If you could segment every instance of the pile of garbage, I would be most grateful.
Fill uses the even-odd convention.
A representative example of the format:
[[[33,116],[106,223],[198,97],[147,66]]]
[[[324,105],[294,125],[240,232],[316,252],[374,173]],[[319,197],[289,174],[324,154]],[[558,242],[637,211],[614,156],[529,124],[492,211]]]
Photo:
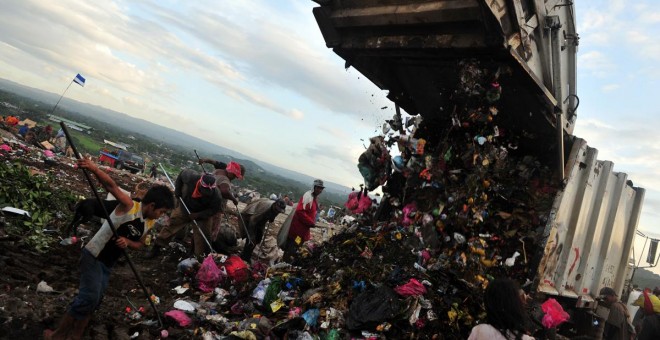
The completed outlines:
[[[364,177],[366,192],[382,184],[384,196],[377,209],[361,209],[352,225],[322,245],[311,243],[303,245],[294,263],[280,263],[270,267],[257,263],[250,268],[234,256],[210,256],[202,264],[178,266],[194,269],[183,275],[188,294],[185,308],[172,308],[167,317],[171,331],[182,330],[210,339],[231,335],[244,339],[260,339],[270,335],[299,339],[467,338],[472,327],[485,319],[482,297],[484,290],[496,276],[516,279],[526,291],[531,290],[543,247],[543,233],[558,184],[548,166],[536,157],[519,152],[516,130],[497,125],[506,114],[497,104],[503,92],[498,79],[506,74],[506,69],[484,67],[471,60],[461,64],[459,85],[452,94],[451,115],[437,120],[411,117],[404,122],[398,114],[384,125],[384,136],[372,137],[370,146],[360,160],[359,170]],[[352,210],[358,209],[360,196],[354,195],[348,199]],[[388,149],[397,144],[400,154],[392,158]]]

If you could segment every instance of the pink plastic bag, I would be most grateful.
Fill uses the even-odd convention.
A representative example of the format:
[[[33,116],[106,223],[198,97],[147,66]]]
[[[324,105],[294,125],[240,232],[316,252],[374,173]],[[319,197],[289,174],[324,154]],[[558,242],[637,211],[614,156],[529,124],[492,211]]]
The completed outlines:
[[[554,299],[550,298],[542,304],[542,310],[545,314],[542,319],[542,323],[544,327],[548,328],[554,328],[558,326],[562,323],[566,321],[570,318],[569,314],[565,312],[560,304]]]
[[[163,314],[167,317],[169,317],[173,319],[182,327],[186,327],[192,324],[192,320],[185,314],[185,312],[178,310],[172,310],[165,313]]]
[[[417,280],[413,278],[411,278],[408,283],[404,284],[405,285],[398,286],[394,289],[398,294],[404,297],[411,296],[417,296],[425,294],[427,292],[426,287]]]
[[[405,226],[409,226],[413,221],[410,217],[409,215],[413,212],[417,210],[416,204],[414,202],[407,205],[403,208],[403,219],[402,224]]]
[[[215,263],[215,262],[211,254],[204,259],[204,260],[198,272],[197,273],[196,278],[198,281],[198,288],[203,292],[209,292],[214,290],[220,282],[222,277],[220,270]]]

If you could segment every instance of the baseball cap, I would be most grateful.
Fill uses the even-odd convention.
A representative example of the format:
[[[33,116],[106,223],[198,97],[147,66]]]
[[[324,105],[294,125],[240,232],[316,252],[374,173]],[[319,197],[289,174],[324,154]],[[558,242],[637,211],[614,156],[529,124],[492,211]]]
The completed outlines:
[[[612,288],[608,287],[604,287],[600,290],[599,294],[601,297],[606,296],[618,296],[614,290]]]
[[[227,172],[235,175],[236,177],[237,178],[241,180],[243,179],[243,177],[241,173],[241,167],[239,163],[232,161],[228,163],[226,169]]]
[[[315,179],[317,180],[314,180],[313,185],[314,187],[318,187],[325,188],[324,185],[323,181],[319,179]]]

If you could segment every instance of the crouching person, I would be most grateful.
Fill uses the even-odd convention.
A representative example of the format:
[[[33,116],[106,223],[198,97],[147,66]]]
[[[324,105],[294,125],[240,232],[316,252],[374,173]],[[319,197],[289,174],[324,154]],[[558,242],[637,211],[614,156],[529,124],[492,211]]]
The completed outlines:
[[[80,262],[80,270],[81,274],[79,292],[70,305],[58,328],[54,331],[48,330],[44,331],[44,339],[81,339],[85,329],[93,313],[99,306],[103,295],[108,285],[110,274],[113,266],[126,248],[137,249],[142,248],[148,230],[153,226],[155,220],[174,207],[174,199],[171,191],[166,186],[154,186],[146,193],[141,202],[134,201],[120,189],[114,181],[104,172],[98,169],[94,162],[86,159],[78,160],[78,166],[93,173],[106,190],[114,196],[119,202],[117,206],[109,215],[119,237],[115,237],[107,220],[82,251]]]
[[[245,233],[245,229],[247,229],[249,236],[242,251],[241,258],[245,261],[249,263],[255,248],[262,240],[266,224],[268,222],[272,223],[277,215],[284,212],[286,205],[284,201],[280,199],[274,201],[267,198],[262,198],[249,203],[241,213],[241,218],[238,222],[247,224],[246,228],[241,228],[240,232],[242,237],[246,237]],[[253,241],[250,244],[249,240]]]

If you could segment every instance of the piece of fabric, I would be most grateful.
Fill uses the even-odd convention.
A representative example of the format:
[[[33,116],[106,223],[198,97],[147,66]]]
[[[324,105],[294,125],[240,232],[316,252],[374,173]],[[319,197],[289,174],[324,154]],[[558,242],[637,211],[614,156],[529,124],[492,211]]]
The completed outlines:
[[[467,340],[514,340],[515,336],[509,331],[506,337],[498,330],[494,327],[488,324],[481,324],[472,328],[471,332]],[[534,340],[534,338],[527,335],[523,335],[522,338],[524,340]]]
[[[299,236],[303,242],[307,241],[312,238],[310,230],[315,224],[316,215],[318,207],[316,198],[314,198],[311,191],[307,191],[301,198],[295,210],[295,213],[292,219],[288,235],[288,239],[294,240]]]
[[[133,206],[127,213],[117,216],[115,208],[109,216],[119,236],[125,237],[133,241],[140,241],[147,231],[153,227],[155,220],[149,219],[144,219],[142,215],[142,207],[140,202],[133,201]],[[117,246],[113,240],[114,235],[108,221],[105,221],[99,230],[85,247],[92,255],[109,267],[113,266],[119,257],[123,254],[123,250]]]
[[[240,179],[241,181],[243,178],[241,171],[240,164],[237,163],[233,161],[232,161],[228,163],[226,168],[225,170],[229,173],[230,173],[236,176],[236,178]]]

